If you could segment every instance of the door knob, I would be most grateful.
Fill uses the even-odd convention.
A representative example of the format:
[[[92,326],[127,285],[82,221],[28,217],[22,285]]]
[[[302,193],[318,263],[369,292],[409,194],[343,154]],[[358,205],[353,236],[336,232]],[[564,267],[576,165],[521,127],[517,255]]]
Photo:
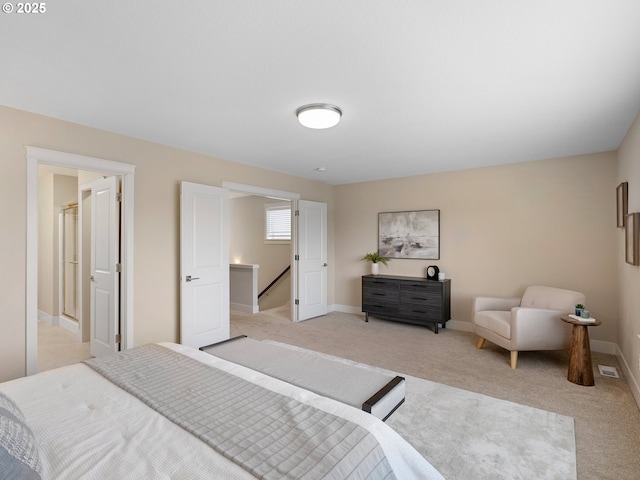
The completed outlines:
[[[326,263],[325,263],[321,266],[326,267],[329,265]]]
[[[186,278],[186,282],[191,282],[193,280],[197,280],[200,278],[198,277],[192,277],[191,275],[187,275]]]

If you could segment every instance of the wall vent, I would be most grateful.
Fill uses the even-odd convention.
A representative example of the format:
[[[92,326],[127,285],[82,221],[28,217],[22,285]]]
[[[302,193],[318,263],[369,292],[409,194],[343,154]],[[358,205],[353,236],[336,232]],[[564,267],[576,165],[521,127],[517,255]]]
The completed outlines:
[[[616,367],[608,366],[598,365],[598,370],[599,368],[600,375],[608,377],[616,378],[620,378],[619,377]]]

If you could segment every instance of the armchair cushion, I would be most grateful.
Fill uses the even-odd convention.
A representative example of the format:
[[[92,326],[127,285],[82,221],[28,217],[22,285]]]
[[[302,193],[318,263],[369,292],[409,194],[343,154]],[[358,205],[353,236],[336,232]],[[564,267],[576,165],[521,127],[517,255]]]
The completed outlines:
[[[513,309],[510,316],[511,330],[511,350],[519,351],[542,350],[557,350],[569,348],[571,341],[571,325],[561,321],[560,317],[568,312],[561,310],[555,310],[536,308],[517,307]]]
[[[491,331],[507,340],[511,339],[511,327],[510,323],[511,315],[511,311],[494,311],[491,310],[485,311],[476,312],[474,319],[474,325],[485,328]]]

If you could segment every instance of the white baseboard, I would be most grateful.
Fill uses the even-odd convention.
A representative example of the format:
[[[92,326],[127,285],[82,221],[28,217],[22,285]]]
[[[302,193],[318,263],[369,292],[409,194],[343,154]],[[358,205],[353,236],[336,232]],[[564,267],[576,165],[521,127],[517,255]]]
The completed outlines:
[[[65,316],[52,316],[42,310],[38,310],[38,320],[48,324],[52,326],[59,326],[65,329],[77,334],[79,331],[79,326],[77,321],[72,320]]]
[[[357,314],[363,313],[362,312],[361,308],[351,306],[347,305],[334,304],[328,306],[328,311],[331,312],[335,311],[344,313]]]
[[[230,304],[230,309],[233,310],[240,311],[246,313],[257,313],[259,312],[259,308],[257,305],[255,306],[245,304],[241,304],[232,302]]]
[[[57,317],[57,325],[75,334],[78,334],[79,328],[78,322],[70,319],[63,315]]]
[[[616,344],[616,352],[615,354],[619,362],[624,373],[625,377],[638,407],[640,410],[640,386],[632,372],[631,368],[620,350]]]
[[[48,324],[49,325],[53,325],[53,317],[45,312],[41,310],[38,310],[38,320]]]

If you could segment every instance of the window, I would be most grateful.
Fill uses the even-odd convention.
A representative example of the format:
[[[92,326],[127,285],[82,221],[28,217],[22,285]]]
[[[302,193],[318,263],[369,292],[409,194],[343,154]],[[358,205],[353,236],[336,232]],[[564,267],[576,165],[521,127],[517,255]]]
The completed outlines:
[[[265,243],[290,243],[291,239],[291,207],[289,203],[269,203],[265,205]]]

